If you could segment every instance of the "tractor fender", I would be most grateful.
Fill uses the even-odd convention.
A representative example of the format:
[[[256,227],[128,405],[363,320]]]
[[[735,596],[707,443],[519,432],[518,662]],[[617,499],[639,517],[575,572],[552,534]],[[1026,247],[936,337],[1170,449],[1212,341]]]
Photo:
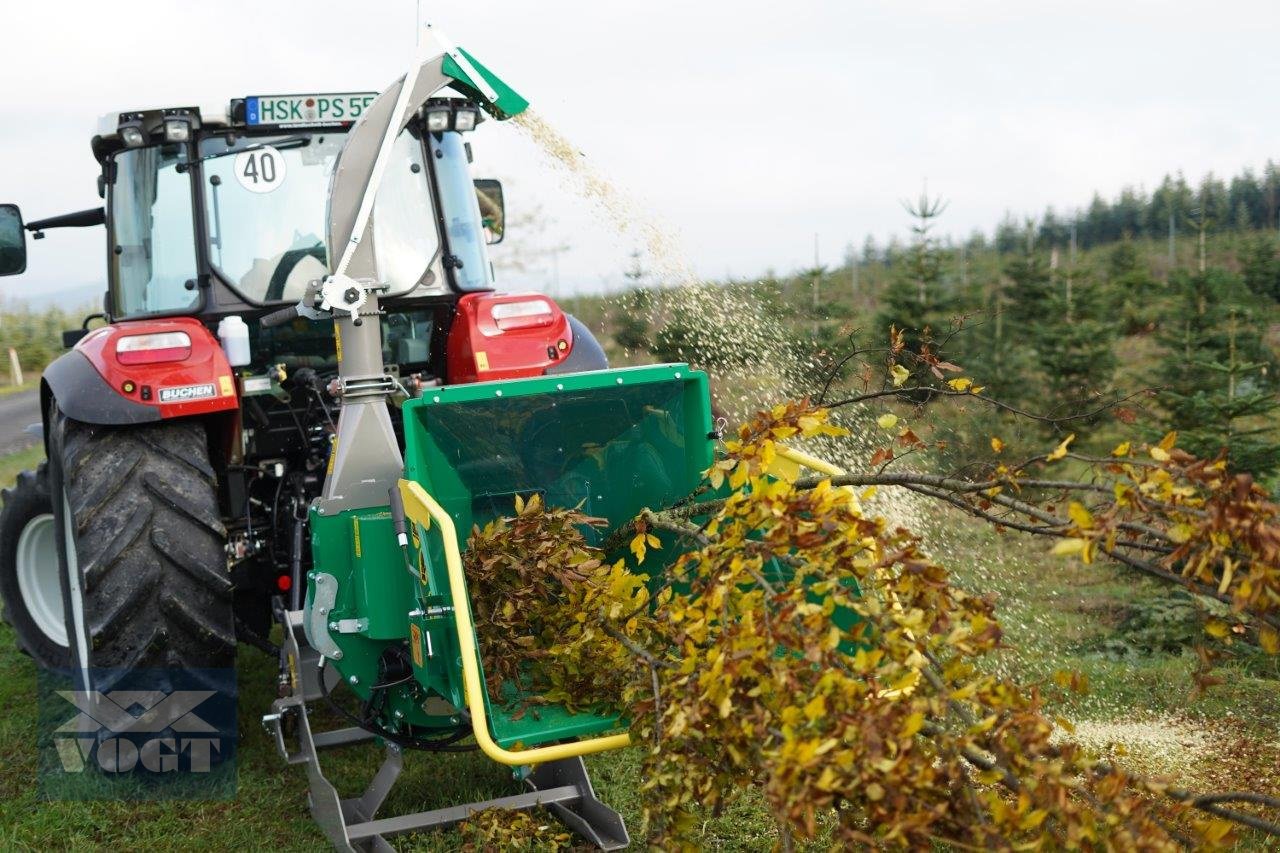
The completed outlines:
[[[570,352],[565,358],[547,369],[547,375],[587,372],[608,369],[608,361],[605,352],[589,328],[582,322],[572,315],[566,314],[572,335]]]
[[[233,373],[215,336],[195,318],[180,317],[155,320],[118,322],[88,333],[73,350],[57,358],[45,371],[41,383],[42,415],[46,418],[51,398],[57,400],[60,411],[74,420],[97,425],[126,425],[236,410],[239,405]],[[154,350],[154,354],[122,358],[117,349],[121,339],[143,335],[155,335],[173,332],[185,333],[190,346]]]

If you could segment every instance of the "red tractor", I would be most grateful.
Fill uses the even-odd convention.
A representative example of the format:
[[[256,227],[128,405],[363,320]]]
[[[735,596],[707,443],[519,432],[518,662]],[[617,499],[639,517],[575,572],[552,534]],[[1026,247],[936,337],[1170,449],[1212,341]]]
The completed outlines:
[[[353,321],[381,325],[380,349],[366,366],[385,386],[373,390],[395,404],[433,386],[605,368],[604,354],[588,330],[544,295],[497,293],[486,246],[503,237],[503,198],[497,181],[472,181],[468,136],[488,112],[500,119],[523,109],[525,102],[485,71],[482,84],[446,58],[442,72],[452,91],[417,104],[385,157],[366,227],[352,234],[384,131],[349,140],[354,125],[388,121],[395,99],[366,92],[234,98],[223,110],[176,107],[121,112],[105,117],[92,143],[103,207],[25,223],[15,205],[0,205],[0,275],[20,274],[26,267],[26,237],[66,227],[105,227],[107,284],[100,327],[64,334],[69,351],[48,366],[40,385],[47,461],[6,493],[0,527],[0,593],[21,647],[43,667],[69,667],[85,674],[150,666],[223,667],[233,665],[237,640],[268,648],[274,600],[285,610],[299,611],[311,560],[308,509],[343,456],[336,440],[343,400],[363,391],[340,380],[341,337],[299,315],[297,304],[324,279],[347,245],[363,240],[354,255],[381,283],[374,311],[351,311]],[[397,405],[390,405],[390,429],[402,433]]]

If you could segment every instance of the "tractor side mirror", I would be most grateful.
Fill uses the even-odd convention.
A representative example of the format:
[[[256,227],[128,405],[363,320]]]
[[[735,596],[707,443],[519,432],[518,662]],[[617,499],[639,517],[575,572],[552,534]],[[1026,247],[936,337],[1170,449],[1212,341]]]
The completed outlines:
[[[16,275],[24,272],[26,268],[26,253],[25,234],[20,209],[14,204],[0,204],[0,276]]]
[[[476,179],[474,183],[480,208],[486,244],[491,245],[500,243],[504,237],[505,219],[505,212],[502,186],[499,180],[491,179]]]

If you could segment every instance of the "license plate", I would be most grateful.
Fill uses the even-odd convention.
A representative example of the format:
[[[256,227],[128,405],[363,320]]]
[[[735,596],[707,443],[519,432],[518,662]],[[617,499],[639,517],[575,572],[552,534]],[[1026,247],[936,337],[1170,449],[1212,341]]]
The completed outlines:
[[[274,126],[325,125],[354,122],[359,119],[376,97],[378,93],[357,93],[296,95],[274,96],[252,96],[245,99],[245,123],[250,126],[267,125]]]

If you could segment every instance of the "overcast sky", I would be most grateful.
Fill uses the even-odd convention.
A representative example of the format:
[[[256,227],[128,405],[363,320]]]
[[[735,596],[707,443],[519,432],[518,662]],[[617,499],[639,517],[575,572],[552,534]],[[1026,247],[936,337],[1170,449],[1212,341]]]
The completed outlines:
[[[993,227],[1007,209],[1021,214],[1086,205],[1094,189],[1111,196],[1126,184],[1154,185],[1165,172],[1230,174],[1280,155],[1278,4],[1271,2],[1037,2],[1033,0],[826,0],[822,2],[485,0],[424,2],[424,15],[521,92],[609,178],[678,233],[692,266],[709,277],[789,270],[812,262],[816,233],[822,262],[838,262],[846,244],[906,231],[900,198],[918,193],[923,182],[950,200],[942,228],[956,235]],[[97,205],[89,141],[99,114],[130,108],[215,103],[250,94],[375,90],[403,72],[415,47],[415,0],[201,3],[68,0],[28,3],[5,0],[0,15],[0,201],[19,202],[30,219]],[[634,238],[616,235],[589,204],[576,199],[519,134],[492,121],[473,136],[480,172],[504,180],[512,214],[538,207],[556,223],[538,242],[568,245],[557,266],[562,291],[620,279]],[[55,232],[32,248],[27,275],[0,283],[13,296],[86,285],[103,278],[103,237],[91,233]],[[508,286],[548,285],[554,274],[546,263]]]

